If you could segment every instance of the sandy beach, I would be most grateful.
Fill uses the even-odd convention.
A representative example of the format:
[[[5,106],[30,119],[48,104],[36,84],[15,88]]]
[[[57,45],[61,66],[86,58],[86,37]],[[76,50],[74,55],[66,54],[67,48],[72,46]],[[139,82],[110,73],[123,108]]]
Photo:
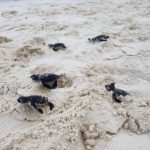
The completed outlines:
[[[150,0],[144,0],[63,0],[0,0],[0,104],[0,150],[101,150],[150,150]],[[28,105],[18,104],[17,99],[21,96],[28,96],[31,95],[40,95],[48,97],[55,107],[51,112],[48,107],[42,107],[44,113],[40,114],[33,109]],[[59,84],[58,88],[50,90],[43,87],[41,83],[34,82],[30,77],[33,74],[39,74],[46,73],[64,74],[66,78],[63,83]],[[105,90],[105,85],[115,81],[117,87],[127,91],[130,95],[122,98],[122,103],[117,103],[112,100],[112,93]],[[48,44],[58,43],[57,42],[65,43],[68,49],[55,52],[49,48]],[[104,42],[94,43],[90,43],[88,39],[103,34],[107,35],[111,38]]]

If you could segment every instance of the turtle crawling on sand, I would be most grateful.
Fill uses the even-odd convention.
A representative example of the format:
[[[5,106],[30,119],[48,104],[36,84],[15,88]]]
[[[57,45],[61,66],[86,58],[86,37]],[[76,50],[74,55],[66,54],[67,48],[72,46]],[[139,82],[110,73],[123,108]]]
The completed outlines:
[[[36,74],[32,75],[31,76],[32,80],[37,81],[41,81],[43,86],[50,89],[54,89],[57,88],[57,83],[58,79],[62,77],[64,75],[59,75],[48,73],[44,73],[46,74],[38,74],[34,75]]]
[[[121,100],[117,99],[120,97],[118,96],[123,96],[123,97],[131,94],[129,94],[129,93],[123,90],[116,88],[115,87],[115,83],[110,83],[112,84],[105,85],[106,90],[110,92],[111,90],[113,92],[112,95],[113,100],[116,102],[121,103]]]
[[[50,110],[51,110],[55,107],[53,103],[49,102],[47,97],[45,97],[37,95],[34,95],[30,96],[23,96],[19,97],[17,101],[22,104],[29,103],[27,104],[31,105],[31,107],[35,108],[33,109],[39,112],[41,115],[43,112],[43,110],[42,109],[37,107],[38,104],[43,104],[49,106]]]
[[[66,48],[66,46],[62,43],[58,43],[54,44],[49,44],[48,47],[53,49],[55,51],[61,50],[65,50]]]
[[[98,36],[97,36],[93,38],[89,38],[87,39],[91,42],[95,42],[93,43],[97,42],[108,41],[106,40],[110,37],[106,35],[100,35]]]

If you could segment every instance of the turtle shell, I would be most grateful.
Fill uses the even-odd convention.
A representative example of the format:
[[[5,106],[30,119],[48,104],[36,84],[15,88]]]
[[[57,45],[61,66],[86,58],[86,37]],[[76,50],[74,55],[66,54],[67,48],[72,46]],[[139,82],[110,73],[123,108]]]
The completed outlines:
[[[54,44],[54,47],[64,47],[66,46],[62,43],[58,43]]]
[[[52,74],[46,73],[41,75],[40,74],[39,79],[43,82],[52,82],[57,80],[60,76],[61,75]]]

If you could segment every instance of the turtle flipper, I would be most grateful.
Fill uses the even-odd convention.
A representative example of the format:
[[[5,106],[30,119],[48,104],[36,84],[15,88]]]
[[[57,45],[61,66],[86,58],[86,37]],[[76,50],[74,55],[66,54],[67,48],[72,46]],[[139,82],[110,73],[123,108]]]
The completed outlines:
[[[43,110],[37,107],[35,103],[31,102],[30,101],[31,106],[37,111],[41,114],[43,114]]]
[[[41,114],[43,114],[43,110],[39,108],[38,109],[37,111]]]
[[[123,96],[131,95],[127,92],[126,91],[122,91],[121,95],[122,93],[122,97]]]
[[[121,96],[125,96],[130,95],[129,93],[121,89],[117,89],[116,87],[115,92],[116,94],[120,96],[121,94]]]
[[[54,45],[53,49],[54,51],[58,51],[58,50]]]
[[[55,107],[53,103],[49,102],[46,104],[50,107],[50,111],[51,110]]]
[[[118,99],[116,94],[115,91],[112,95],[113,100],[116,102],[121,103],[121,100]]]
[[[42,85],[47,88],[52,89],[52,87],[45,82],[42,82]]]
[[[65,50],[67,48],[64,44],[63,47]]]

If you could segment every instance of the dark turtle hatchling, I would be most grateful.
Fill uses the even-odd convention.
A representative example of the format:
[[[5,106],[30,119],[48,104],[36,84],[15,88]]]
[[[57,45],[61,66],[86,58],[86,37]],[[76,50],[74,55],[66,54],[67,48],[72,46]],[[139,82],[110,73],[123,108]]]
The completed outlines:
[[[65,50],[66,48],[66,46],[62,43],[57,43],[53,44],[49,44],[48,47],[53,49],[55,51],[61,50]]]
[[[49,102],[47,97],[45,97],[37,95],[33,95],[29,96],[23,96],[19,97],[17,101],[22,104],[28,103],[28,104],[41,114],[43,113],[43,110],[42,109],[37,107],[38,104],[43,104],[47,106],[49,106],[50,110],[51,110],[55,107],[53,103]]]
[[[87,39],[91,42],[95,42],[93,43],[97,42],[108,41],[106,40],[110,37],[106,35],[100,35],[98,36],[97,36],[93,38],[89,38]]]
[[[57,80],[63,75],[59,75],[48,73],[44,73],[46,74],[37,74],[31,75],[32,80],[37,81],[41,81],[43,86],[50,89],[54,89],[57,88]]]
[[[111,90],[113,92],[112,95],[113,100],[119,103],[121,103],[121,100],[117,99],[120,97],[118,96],[124,96],[131,95],[129,93],[123,90],[116,88],[115,87],[115,83],[110,83],[112,84],[105,85],[106,90],[110,92]]]

